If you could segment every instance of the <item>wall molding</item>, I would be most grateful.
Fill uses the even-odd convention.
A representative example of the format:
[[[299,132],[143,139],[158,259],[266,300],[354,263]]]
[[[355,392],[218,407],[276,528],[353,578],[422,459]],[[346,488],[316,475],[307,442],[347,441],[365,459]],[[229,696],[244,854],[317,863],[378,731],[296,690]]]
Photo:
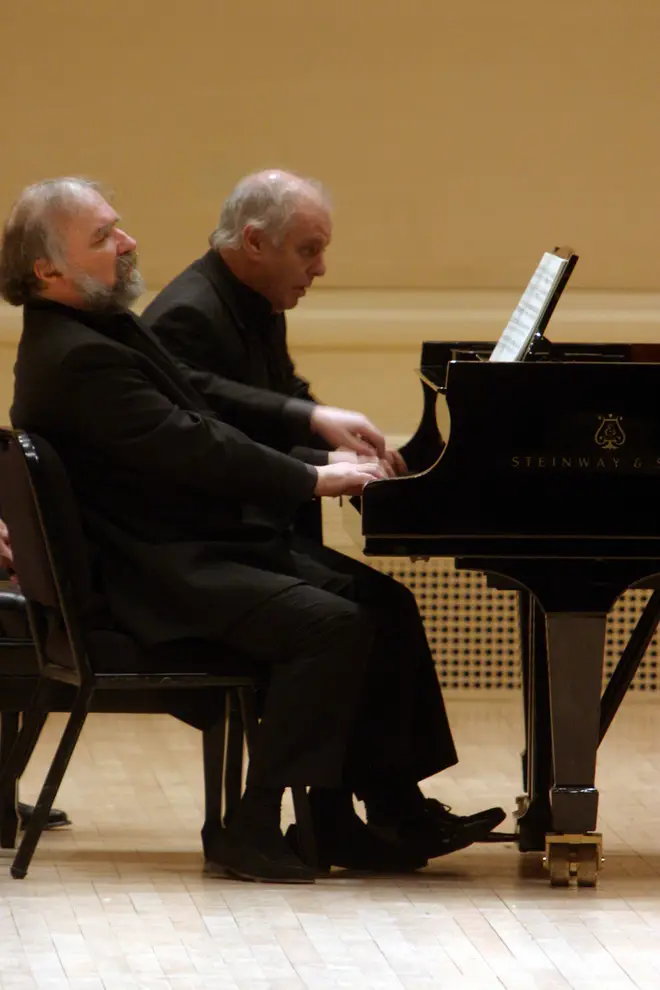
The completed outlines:
[[[405,350],[418,348],[421,340],[461,338],[495,340],[506,323],[521,294],[516,290],[483,290],[469,291],[447,290],[360,290],[326,289],[318,287],[288,317],[290,343],[297,350]],[[559,340],[581,339],[609,341],[621,340],[660,341],[660,293],[604,292],[568,288],[550,323],[550,337]],[[15,344],[20,334],[22,311],[3,303],[0,307],[0,344]],[[155,293],[144,295],[135,308],[139,313]]]

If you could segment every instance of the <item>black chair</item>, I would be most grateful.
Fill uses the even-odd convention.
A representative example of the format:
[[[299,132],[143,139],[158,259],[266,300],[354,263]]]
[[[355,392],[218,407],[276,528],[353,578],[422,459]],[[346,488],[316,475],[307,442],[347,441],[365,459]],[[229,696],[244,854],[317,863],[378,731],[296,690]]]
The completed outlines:
[[[39,670],[34,645],[30,636],[26,612],[25,600],[21,592],[10,584],[7,575],[5,580],[0,582],[0,770],[6,762],[6,758],[19,734],[21,715],[33,692]],[[6,786],[5,794],[0,796],[0,848],[14,848],[18,831],[17,800],[17,779]]]
[[[7,579],[4,587],[0,587],[0,774],[19,735],[23,712],[30,704],[39,674],[39,665],[34,643],[30,635],[25,598]],[[224,817],[229,819],[240,799],[243,773],[243,751],[245,736],[242,710],[237,690],[229,689],[224,703],[226,719],[203,732],[204,775],[208,814],[215,808],[224,806]],[[122,711],[146,713],[170,713],[172,692],[149,691],[149,695],[121,692],[92,699],[91,711],[108,711],[108,701],[113,711],[120,705]],[[28,752],[21,769],[16,770],[0,795],[0,849],[15,848],[19,823],[17,811],[19,774],[23,771],[30,757]],[[51,699],[52,710],[70,711],[71,690],[60,684],[58,696]]]
[[[225,822],[240,799],[244,734],[249,751],[258,727],[254,703],[254,690],[263,686],[264,672],[239,655],[221,653],[218,644],[190,640],[147,652],[140,650],[132,639],[112,628],[103,603],[92,589],[88,551],[74,497],[60,458],[44,439],[21,432],[0,428],[0,503],[8,528],[40,671],[19,733],[0,772],[0,806],[27,764],[49,711],[70,711],[66,726],[10,871],[13,878],[24,878],[89,711],[166,712],[204,728],[206,820],[220,818],[223,799]],[[293,795],[303,854],[310,865],[315,863],[315,852],[305,788],[295,789]]]
[[[47,717],[45,712],[31,747],[26,751],[20,765],[15,761],[8,765],[9,756],[18,738],[24,712],[30,706],[39,676],[39,666],[33,640],[25,637],[0,636],[0,775],[4,783],[0,798],[0,849],[15,848],[19,824],[17,811],[19,779],[27,764]],[[209,820],[219,809],[225,820],[231,816],[241,797],[245,732],[243,714],[238,687],[227,688],[226,697],[218,699],[225,717],[203,730],[203,756],[206,816]],[[142,692],[119,690],[98,695],[93,699],[89,710],[93,712],[172,713],[172,691],[158,689]],[[69,686],[61,684],[54,687],[48,707],[50,711],[70,712],[74,694]],[[23,596],[16,592],[15,610],[17,617],[22,603],[23,619],[27,623]],[[245,690],[257,683],[245,677]],[[183,691],[184,705],[190,692]],[[0,601],[4,602],[6,595],[2,593]]]

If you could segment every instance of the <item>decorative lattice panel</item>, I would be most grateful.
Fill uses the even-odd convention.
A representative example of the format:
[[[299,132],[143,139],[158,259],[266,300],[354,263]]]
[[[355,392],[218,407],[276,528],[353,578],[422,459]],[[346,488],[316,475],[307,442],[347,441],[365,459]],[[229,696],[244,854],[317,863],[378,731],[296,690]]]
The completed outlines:
[[[448,562],[417,563],[395,558],[370,558],[368,563],[407,585],[416,596],[443,687],[458,690],[514,689],[520,687],[519,639],[517,597],[515,593],[498,591],[487,587],[485,577],[477,573],[455,571]],[[649,592],[636,591],[626,593],[616,604],[608,620],[604,680],[609,678],[649,596]],[[631,687],[637,690],[657,690],[660,644],[655,634]]]
[[[606,661],[605,676],[609,677],[613,670],[641,613],[652,592],[644,591],[628,591],[618,600],[609,616],[606,641]],[[648,690],[653,691],[658,690],[658,667],[660,652],[660,633],[656,632],[639,667],[631,688],[641,691]]]

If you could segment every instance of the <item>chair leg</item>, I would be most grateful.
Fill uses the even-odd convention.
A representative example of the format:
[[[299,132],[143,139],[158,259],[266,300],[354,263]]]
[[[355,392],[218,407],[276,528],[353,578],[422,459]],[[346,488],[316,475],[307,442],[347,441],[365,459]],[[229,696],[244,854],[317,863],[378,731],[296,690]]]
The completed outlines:
[[[47,720],[49,712],[42,710],[33,717],[27,727],[28,731],[26,733],[24,742],[21,747],[22,761],[18,771],[18,777],[22,776],[31,758]],[[21,733],[26,729],[26,720],[29,713],[24,713],[21,728]]]
[[[311,869],[318,870],[318,855],[307,788],[303,786],[295,786],[291,788],[294,807],[299,852],[302,859]]]
[[[16,856],[10,870],[11,876],[15,879],[23,879],[26,875],[35,850],[83,727],[89,709],[92,693],[91,689],[83,688],[77,696],[36,804],[34,812],[30,818]]]
[[[234,689],[229,689],[227,696],[227,743],[225,768],[224,791],[225,804],[223,822],[227,826],[236,810],[241,798],[243,779],[243,758],[244,730],[239,697]]]
[[[15,846],[18,829],[18,819],[16,807],[18,795],[18,777],[14,775],[13,779],[8,779],[0,793],[0,848],[10,849]],[[0,776],[10,752],[15,744],[19,734],[19,712],[2,712],[0,716]]]
[[[249,755],[256,741],[256,736],[259,726],[255,703],[253,688],[238,688],[237,691],[240,707],[243,731]]]
[[[21,729],[4,761],[0,766],[0,794],[4,794],[4,789],[12,781],[18,780],[24,771],[35,747],[47,716],[50,694],[50,684],[46,681],[40,681],[36,688],[27,710],[23,716]]]
[[[225,692],[224,702],[225,710],[223,718],[209,730],[203,732],[203,755],[205,798],[205,823],[220,822],[222,818],[223,783],[225,775],[225,755],[227,720],[227,692]]]

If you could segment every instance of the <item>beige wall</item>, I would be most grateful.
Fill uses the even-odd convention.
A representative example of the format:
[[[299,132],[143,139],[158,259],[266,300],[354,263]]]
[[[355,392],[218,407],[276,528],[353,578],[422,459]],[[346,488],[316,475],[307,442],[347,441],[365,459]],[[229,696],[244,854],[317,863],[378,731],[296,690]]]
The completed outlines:
[[[335,0],[321,5],[300,0],[132,0],[129,6],[90,0],[0,0],[0,89],[2,104],[1,216],[24,183],[49,175],[76,172],[99,178],[115,188],[127,227],[139,237],[144,273],[154,290],[202,251],[222,198],[241,173],[273,163],[322,177],[334,193],[337,223],[324,291],[316,289],[289,318],[293,355],[325,401],[362,408],[391,434],[409,434],[418,419],[421,392],[414,375],[422,339],[497,336],[544,248],[569,242],[582,256],[550,328],[550,336],[589,339],[660,339],[660,296],[626,294],[635,289],[660,290],[660,183],[660,4],[655,0],[557,0],[551,5],[518,0]],[[6,418],[21,314],[0,307],[0,418]],[[609,295],[580,292],[580,287],[625,291]],[[481,292],[511,286],[513,292]]]
[[[82,171],[114,186],[128,227],[140,238],[144,271],[154,289],[201,251],[223,195],[242,172],[277,163],[322,177],[335,193],[337,224],[327,283],[334,286],[471,287],[521,286],[545,247],[570,242],[581,255],[574,284],[591,287],[659,289],[660,5],[656,0],[556,0],[551,4],[514,0],[334,0],[319,5],[303,0],[137,0],[122,5],[89,0],[0,0],[0,81],[3,153],[0,180],[0,214],[23,184],[50,174]]]

